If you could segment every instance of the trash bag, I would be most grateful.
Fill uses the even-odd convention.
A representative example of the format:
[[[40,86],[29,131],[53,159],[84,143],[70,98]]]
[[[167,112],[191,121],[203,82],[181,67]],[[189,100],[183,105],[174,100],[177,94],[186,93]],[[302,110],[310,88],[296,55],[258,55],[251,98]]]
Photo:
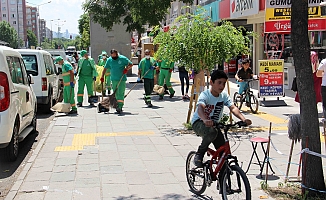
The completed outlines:
[[[98,75],[97,75],[95,83],[95,88],[96,92],[97,92],[101,93],[102,91],[102,85],[100,79],[104,68],[105,67],[101,66],[96,65],[96,70]],[[105,83],[102,84],[104,84],[103,86],[105,89]]]

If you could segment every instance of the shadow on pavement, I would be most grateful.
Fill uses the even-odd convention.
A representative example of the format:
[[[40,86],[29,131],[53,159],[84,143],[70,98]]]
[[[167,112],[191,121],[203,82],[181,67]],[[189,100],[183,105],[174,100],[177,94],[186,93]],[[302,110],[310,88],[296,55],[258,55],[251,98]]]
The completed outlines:
[[[38,133],[33,133],[35,134],[29,134],[23,141],[19,143],[19,152],[17,160],[13,162],[11,162],[4,160],[1,156],[0,159],[0,164],[1,162],[0,169],[0,180],[3,179],[7,178],[13,175],[16,171],[21,165],[25,158],[31,150],[34,143],[37,142],[36,138],[38,135]]]
[[[214,200],[212,199],[214,198],[203,195],[199,196],[200,195],[192,195],[192,197],[188,198],[186,198],[188,197],[183,195],[177,194],[167,194],[161,197],[156,197],[152,199],[159,200],[165,200],[167,199],[172,200],[187,199],[192,200],[196,199],[201,200]],[[131,195],[129,196],[120,196],[115,198],[115,200],[141,200],[145,199],[143,197],[139,197],[136,195]]]

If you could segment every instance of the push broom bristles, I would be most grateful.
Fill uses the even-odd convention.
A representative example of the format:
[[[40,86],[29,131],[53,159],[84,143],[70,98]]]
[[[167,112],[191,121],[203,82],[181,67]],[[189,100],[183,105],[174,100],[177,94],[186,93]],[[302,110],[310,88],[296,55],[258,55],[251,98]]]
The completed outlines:
[[[109,110],[111,108],[117,108],[117,101],[115,95],[115,93],[114,93],[110,95],[101,102],[101,106],[102,106],[107,109]]]

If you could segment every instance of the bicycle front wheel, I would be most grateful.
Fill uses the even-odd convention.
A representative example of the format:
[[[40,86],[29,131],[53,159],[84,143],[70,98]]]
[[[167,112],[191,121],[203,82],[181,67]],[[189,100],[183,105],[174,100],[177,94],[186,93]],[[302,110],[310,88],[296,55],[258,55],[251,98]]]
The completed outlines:
[[[244,172],[240,167],[236,165],[231,165],[233,166],[228,166],[228,167],[225,171],[222,177],[222,182],[221,189],[222,199],[225,200],[233,199],[250,200],[251,198],[251,191],[249,182],[247,177]]]
[[[233,101],[235,106],[238,107],[239,111],[241,109],[243,101],[241,95],[240,96],[238,92],[235,92],[234,94]]]
[[[257,98],[252,93],[249,97],[250,109],[252,112],[252,113],[256,114],[258,111],[259,103]]]
[[[194,165],[194,157],[196,153],[195,151],[191,151],[188,155],[187,157],[186,164],[186,173],[187,181],[191,191],[195,194],[197,195],[201,195],[206,189],[207,185],[206,184],[205,173],[203,168],[199,168]]]

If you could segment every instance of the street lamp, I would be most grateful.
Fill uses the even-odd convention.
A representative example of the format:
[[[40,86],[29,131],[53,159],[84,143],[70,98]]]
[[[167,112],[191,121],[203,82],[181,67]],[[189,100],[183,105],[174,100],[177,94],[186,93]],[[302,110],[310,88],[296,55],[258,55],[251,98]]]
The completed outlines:
[[[51,1],[50,1],[40,4],[35,4],[30,2],[26,2],[26,3],[31,4],[37,6],[37,11],[38,17],[37,21],[38,29],[38,39],[41,47],[41,42],[42,42],[40,38],[40,24],[39,26],[40,22],[40,18],[41,20],[40,16],[39,7],[43,5],[51,3]]]
[[[51,21],[50,19],[51,29],[51,47],[53,44],[53,35],[52,26],[52,22],[58,20],[58,21],[61,19],[52,19]]]
[[[61,28],[66,21],[67,20],[61,20],[63,21],[58,21],[56,25],[58,26],[58,38],[60,38],[60,34]],[[61,23],[61,24],[60,25],[60,23]]]

